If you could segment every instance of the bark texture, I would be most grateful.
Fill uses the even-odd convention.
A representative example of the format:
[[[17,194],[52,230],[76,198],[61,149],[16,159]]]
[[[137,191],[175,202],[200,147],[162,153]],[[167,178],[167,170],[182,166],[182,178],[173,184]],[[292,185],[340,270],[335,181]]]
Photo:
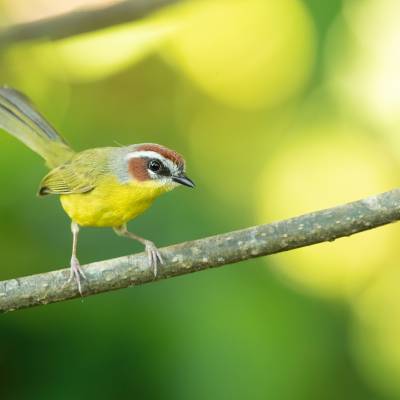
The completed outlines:
[[[166,247],[160,250],[165,263],[160,270],[156,280],[160,280],[237,262],[248,259],[290,250],[336,239],[394,222],[400,219],[400,188],[340,206],[269,224],[257,226]],[[4,312],[76,298],[79,294],[75,282],[67,283],[70,269],[65,269],[47,273],[18,278],[0,282],[0,312]],[[142,253],[93,263],[83,266],[87,279],[83,284],[83,292],[85,296],[155,281],[152,270],[148,268],[146,256]]]

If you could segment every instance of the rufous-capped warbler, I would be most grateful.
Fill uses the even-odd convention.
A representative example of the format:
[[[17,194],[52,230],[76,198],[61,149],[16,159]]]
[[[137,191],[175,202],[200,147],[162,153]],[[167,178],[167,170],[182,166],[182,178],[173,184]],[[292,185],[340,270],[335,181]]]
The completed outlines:
[[[142,238],[128,231],[126,223],[145,211],[158,196],[173,189],[179,185],[194,187],[194,183],[185,175],[185,161],[180,154],[161,145],[149,143],[117,147],[93,148],[76,153],[59,134],[34,107],[27,97],[16,90],[4,86],[0,90],[0,127],[14,136],[42,157],[51,171],[43,178],[38,191],[38,195],[58,194],[63,208],[71,219],[71,228],[73,236],[72,254],[70,266],[70,280],[75,279],[82,295],[81,280],[85,275],[77,258],[77,243],[79,226],[104,227],[112,227],[118,235],[124,236],[137,240],[145,246],[150,268],[157,274],[157,265],[163,262],[160,254],[153,242]]]

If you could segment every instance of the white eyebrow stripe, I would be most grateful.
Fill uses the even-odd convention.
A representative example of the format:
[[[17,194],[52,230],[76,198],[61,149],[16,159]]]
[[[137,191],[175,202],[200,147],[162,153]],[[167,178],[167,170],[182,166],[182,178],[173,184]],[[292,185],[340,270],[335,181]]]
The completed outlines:
[[[135,151],[128,153],[127,158],[128,160],[134,158],[156,158],[162,161],[167,161],[165,157],[164,157],[158,153],[153,151]]]

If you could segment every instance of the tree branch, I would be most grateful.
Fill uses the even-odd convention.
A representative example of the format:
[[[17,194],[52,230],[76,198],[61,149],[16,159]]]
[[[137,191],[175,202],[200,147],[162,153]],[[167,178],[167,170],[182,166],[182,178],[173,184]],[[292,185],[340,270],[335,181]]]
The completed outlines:
[[[181,0],[126,0],[104,7],[87,9],[73,12],[32,22],[17,24],[0,31],[0,46],[5,46],[12,43],[30,40],[35,40],[44,38],[51,39],[60,39],[105,28],[111,26],[131,22],[142,18],[153,12],[172,4],[177,3]]]
[[[156,280],[160,280],[237,262],[248,259],[290,250],[336,239],[381,226],[400,219],[400,188],[388,192],[344,205],[303,215],[298,217],[270,224],[258,226],[180,244],[160,249],[165,262]],[[29,276],[0,282],[0,313],[80,297],[75,282],[67,283],[69,270],[65,269],[47,273]],[[84,268],[87,279],[84,283],[83,290],[85,296],[155,281],[152,272],[148,267],[146,256],[142,253],[88,264]]]

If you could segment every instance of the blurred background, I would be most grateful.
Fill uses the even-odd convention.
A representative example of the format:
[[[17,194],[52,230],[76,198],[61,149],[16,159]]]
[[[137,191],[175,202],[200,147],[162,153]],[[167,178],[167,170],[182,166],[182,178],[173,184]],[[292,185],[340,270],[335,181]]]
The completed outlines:
[[[217,0],[176,3],[138,21],[57,40],[10,42],[0,50],[0,82],[23,90],[77,150],[91,147],[146,142],[162,143],[184,153],[188,162],[188,172],[197,184],[196,191],[178,190],[158,200],[151,210],[131,223],[130,229],[162,246],[290,217],[398,187],[400,180],[400,26],[398,22],[400,3],[395,0]],[[399,256],[400,226],[393,225],[334,242],[130,289],[3,315],[0,320],[0,399],[8,399],[218,399],[360,399],[400,399],[400,281]],[[46,170],[41,159],[6,133],[0,131],[0,247],[2,280],[66,266],[70,256],[71,238],[69,222],[55,197],[40,199],[34,195]],[[111,0],[0,0],[0,35],[11,26],[85,8],[111,5]],[[79,255],[83,263],[142,251],[139,245],[117,237],[110,229],[85,229],[81,233]]]

